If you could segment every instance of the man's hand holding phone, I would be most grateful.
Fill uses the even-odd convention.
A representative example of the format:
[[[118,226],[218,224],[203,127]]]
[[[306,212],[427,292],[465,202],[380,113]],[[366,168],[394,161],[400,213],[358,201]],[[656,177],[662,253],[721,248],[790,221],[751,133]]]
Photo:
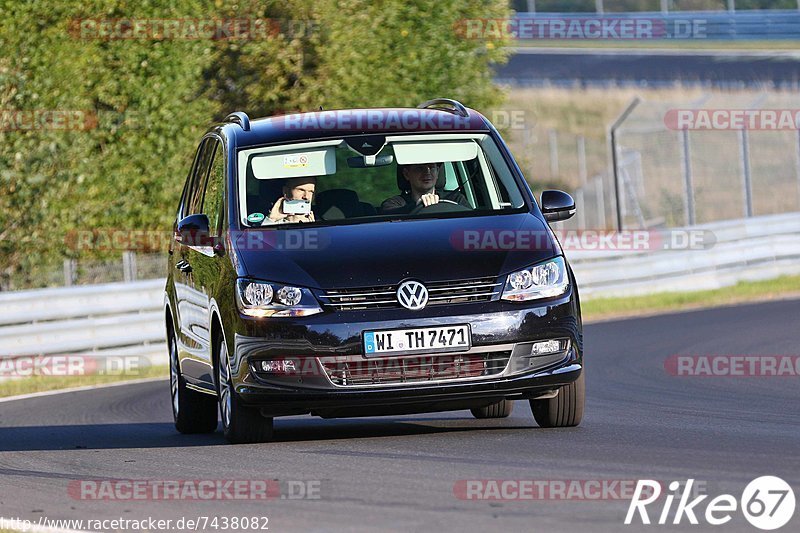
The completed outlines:
[[[314,222],[314,212],[311,209],[311,203],[306,200],[291,200],[282,196],[276,201],[271,210],[269,215],[269,219],[274,222]]]

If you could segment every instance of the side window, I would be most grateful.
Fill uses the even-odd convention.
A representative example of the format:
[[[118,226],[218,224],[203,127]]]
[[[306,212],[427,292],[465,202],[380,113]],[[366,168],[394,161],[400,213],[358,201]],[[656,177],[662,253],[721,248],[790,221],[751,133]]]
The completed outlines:
[[[222,222],[222,215],[224,203],[225,166],[224,147],[219,141],[213,142],[216,146],[209,172],[205,189],[202,210],[209,218],[210,235],[219,235],[219,229]]]
[[[459,185],[456,178],[456,174],[453,162],[445,162],[443,169],[446,177],[446,181],[444,189],[449,191],[457,189]]]
[[[491,208],[491,201],[485,180],[482,176],[482,171],[479,159],[475,159],[463,162],[466,177],[468,196],[473,198],[476,208]],[[492,181],[489,176],[487,181]]]
[[[215,141],[212,139],[206,139],[201,146],[200,153],[193,169],[192,183],[187,198],[187,204],[184,216],[191,214],[197,214],[201,212],[203,194],[210,161],[215,147]]]
[[[525,203],[522,193],[517,185],[509,167],[505,162],[501,153],[497,145],[488,138],[480,143],[487,157],[487,162],[490,168],[492,181],[494,181],[497,192],[503,208],[514,207],[522,207]]]
[[[471,206],[477,206],[478,203],[476,197],[475,188],[468,174],[465,162],[460,161],[455,163],[454,164],[456,178],[459,184],[460,191],[464,194]]]
[[[187,177],[181,197],[178,213],[178,219],[181,219],[187,216],[191,213],[189,208],[195,187],[194,185],[197,172],[199,166],[202,161],[204,146],[205,148],[206,140],[202,141],[197,150],[194,158],[192,166]]]

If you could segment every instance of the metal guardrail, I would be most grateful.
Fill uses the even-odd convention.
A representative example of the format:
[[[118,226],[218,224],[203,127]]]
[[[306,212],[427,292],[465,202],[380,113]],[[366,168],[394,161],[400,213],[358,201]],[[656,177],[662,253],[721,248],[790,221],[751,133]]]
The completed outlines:
[[[160,310],[163,303],[164,280],[153,279],[144,281],[127,283],[113,283],[60,288],[39,289],[24,291],[0,292],[0,327],[73,318],[93,317]],[[4,345],[0,344],[0,351]]]
[[[167,355],[162,308],[164,281],[160,279],[136,282],[0,293],[0,359],[36,355],[59,354],[76,354],[99,358],[114,356],[146,357],[152,364],[167,364]],[[642,252],[624,251],[566,251],[570,258],[584,299],[606,296],[624,296],[665,291],[681,291],[723,287],[744,280],[765,279],[787,274],[800,274],[800,212],[694,226],[690,229],[711,231],[717,239],[714,247],[702,250]]]
[[[520,41],[534,41],[543,39],[539,34],[539,27],[526,25],[525,20],[545,21],[549,19],[563,21],[568,24],[570,20],[580,21],[595,18],[647,20],[653,22],[654,35],[648,40],[704,40],[715,41],[738,40],[795,40],[800,38],[800,10],[749,10],[732,12],[710,11],[650,12],[608,12],[600,14],[590,13],[518,13],[514,19],[514,28],[523,28],[518,37]],[[530,35],[526,35],[525,27]]]
[[[800,213],[790,213],[692,226],[691,231],[703,230],[713,235],[715,242],[709,249],[669,250],[652,252],[611,250],[603,251],[567,251],[583,298],[630,296],[664,292],[714,289],[732,285],[740,281],[751,281],[774,278],[783,275],[800,275]],[[680,232],[688,229],[675,228],[667,231]]]
[[[45,355],[84,355],[88,357],[133,356],[141,358],[145,364],[164,364],[168,362],[162,309],[164,284],[162,279],[127,283],[118,283],[0,293],[0,358]]]

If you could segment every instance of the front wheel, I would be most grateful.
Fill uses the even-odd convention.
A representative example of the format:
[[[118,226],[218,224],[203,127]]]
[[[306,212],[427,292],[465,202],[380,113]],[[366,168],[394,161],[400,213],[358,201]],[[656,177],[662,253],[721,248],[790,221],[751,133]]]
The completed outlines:
[[[579,425],[583,416],[585,401],[585,380],[583,371],[580,376],[575,382],[562,386],[554,398],[537,400],[530,400],[530,404],[533,415],[539,426],[544,428],[563,427],[571,427]]]
[[[217,381],[220,412],[222,420],[224,436],[230,442],[234,444],[267,442],[273,439],[273,419],[262,416],[258,409],[244,405],[234,389],[231,375],[230,362],[225,342],[221,341],[219,346],[218,375]]]
[[[170,374],[170,382],[173,416],[176,429],[183,434],[212,433],[217,429],[217,405],[213,396],[189,389],[181,372],[178,357],[176,340],[173,335],[169,340]]]
[[[477,419],[507,418],[511,413],[513,408],[513,401],[505,399],[484,407],[471,409],[472,415]]]

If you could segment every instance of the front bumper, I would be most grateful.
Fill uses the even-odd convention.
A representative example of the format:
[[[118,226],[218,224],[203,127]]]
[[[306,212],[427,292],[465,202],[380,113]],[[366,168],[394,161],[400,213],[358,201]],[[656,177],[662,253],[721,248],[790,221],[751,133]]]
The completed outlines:
[[[289,391],[242,385],[236,389],[246,403],[261,407],[265,416],[277,416],[301,414],[310,414],[327,418],[361,416],[373,416],[468,409],[485,406],[503,399],[528,399],[552,396],[559,387],[576,381],[582,372],[582,364],[575,362],[563,364],[549,371],[469,383],[451,383],[432,385],[418,384],[400,387],[325,391]]]
[[[504,398],[513,399],[535,398],[553,394],[559,387],[575,381],[582,371],[582,334],[579,311],[572,291],[560,297],[527,305],[501,301],[427,309],[417,313],[401,310],[331,313],[290,320],[253,320],[241,318],[233,340],[231,363],[236,391],[246,404],[260,407],[266,416],[276,416],[309,413],[323,417],[364,416],[450,410],[484,406]],[[322,362],[340,360],[372,362],[363,355],[361,332],[371,330],[448,325],[470,324],[472,335],[472,349],[463,356],[480,352],[498,353],[508,350],[508,364],[495,374],[458,379],[436,379],[387,384],[378,381],[367,385],[343,386],[332,379]],[[289,358],[302,362],[298,371],[282,375],[267,375],[259,371],[261,361]],[[534,341],[564,338],[567,342],[564,352],[534,357],[530,356],[530,346]],[[442,354],[449,357],[460,354]]]

